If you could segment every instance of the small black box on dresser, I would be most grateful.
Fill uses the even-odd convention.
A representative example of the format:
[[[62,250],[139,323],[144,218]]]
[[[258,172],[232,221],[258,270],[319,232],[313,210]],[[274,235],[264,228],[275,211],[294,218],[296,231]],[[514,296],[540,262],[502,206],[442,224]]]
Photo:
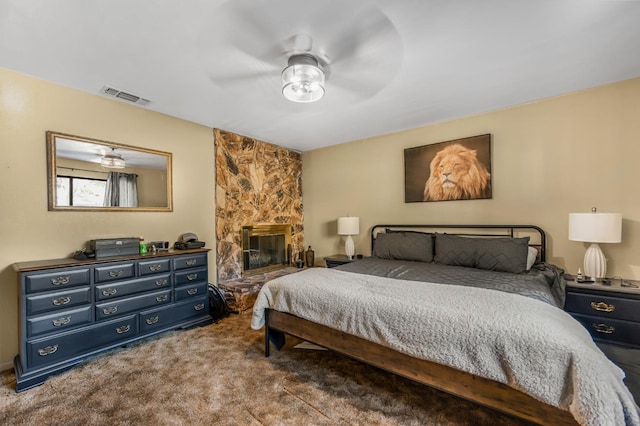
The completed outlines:
[[[118,238],[116,239],[97,239],[89,241],[89,251],[94,252],[96,258],[131,255],[139,254],[140,250],[140,238]]]

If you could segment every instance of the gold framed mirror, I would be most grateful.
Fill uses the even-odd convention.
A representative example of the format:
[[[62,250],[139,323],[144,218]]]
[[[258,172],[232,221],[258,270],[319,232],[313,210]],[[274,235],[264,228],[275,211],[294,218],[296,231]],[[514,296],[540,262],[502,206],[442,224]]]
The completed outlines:
[[[47,153],[48,197],[48,210],[53,211],[144,211],[167,212],[173,211],[172,198],[172,153],[165,152],[51,131],[46,131]]]

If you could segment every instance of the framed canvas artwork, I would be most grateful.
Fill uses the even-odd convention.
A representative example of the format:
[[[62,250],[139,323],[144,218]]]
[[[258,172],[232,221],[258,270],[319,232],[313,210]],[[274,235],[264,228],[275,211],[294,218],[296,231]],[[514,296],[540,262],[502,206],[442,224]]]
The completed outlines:
[[[441,201],[485,199],[492,198],[491,171],[491,134],[485,134],[460,139],[404,149],[405,193],[405,203]]]

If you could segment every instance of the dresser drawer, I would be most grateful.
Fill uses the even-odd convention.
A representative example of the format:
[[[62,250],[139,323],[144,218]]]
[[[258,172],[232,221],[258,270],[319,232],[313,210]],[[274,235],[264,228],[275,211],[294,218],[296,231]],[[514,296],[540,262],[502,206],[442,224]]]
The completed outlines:
[[[27,336],[32,337],[50,332],[59,331],[92,322],[92,306],[86,306],[77,309],[60,312],[53,314],[35,317],[27,319]]]
[[[29,369],[67,360],[76,356],[127,340],[137,335],[137,323],[135,314],[123,318],[93,326],[83,328],[75,331],[71,331],[58,335],[27,342],[27,357]]]
[[[174,270],[178,270],[206,266],[207,264],[207,259],[206,254],[197,254],[195,255],[185,256],[181,256],[173,259],[174,265]]]
[[[140,328],[142,333],[149,332],[154,330],[163,328],[174,323],[201,316],[208,314],[208,297],[200,298],[187,301],[163,308],[146,311],[140,313]]]
[[[26,293],[55,290],[71,287],[90,284],[90,269],[77,269],[75,270],[62,270],[41,274],[30,274],[25,276],[25,289]]]
[[[192,285],[185,285],[180,287],[175,290],[176,301],[180,301],[189,298],[196,297],[200,297],[204,295],[208,295],[208,283],[206,282]]]
[[[87,304],[91,302],[91,291],[89,286],[71,290],[41,294],[32,295],[26,296],[26,315],[29,316],[40,313],[47,312],[51,312],[65,310],[78,305]]]
[[[171,286],[171,278],[170,274],[164,274],[151,277],[126,281],[103,284],[96,286],[96,301],[113,299],[141,292],[165,288]]]
[[[596,294],[577,293],[568,291],[565,305],[565,311],[586,315],[640,322],[640,300],[625,298],[621,298],[613,296]]]
[[[172,302],[171,294],[171,290],[166,290],[164,291],[155,292],[133,297],[115,300],[109,302],[101,303],[96,305],[96,320],[100,320],[113,317],[158,305],[167,304]]]
[[[596,316],[592,316],[572,314],[590,333],[594,339],[608,341],[614,343],[619,343],[636,346],[640,346],[640,323],[633,322],[614,319],[609,319]]]
[[[131,278],[135,276],[135,272],[134,263],[119,263],[121,264],[114,265],[97,267],[94,269],[95,273],[95,283],[105,282],[123,279],[127,278]]]
[[[187,270],[175,273],[175,285],[178,286],[188,284],[193,284],[203,282],[207,282],[208,278],[207,268],[200,268],[198,269]]]
[[[170,259],[157,259],[159,260],[143,261],[138,262],[138,275],[141,276],[156,274],[170,271]]]

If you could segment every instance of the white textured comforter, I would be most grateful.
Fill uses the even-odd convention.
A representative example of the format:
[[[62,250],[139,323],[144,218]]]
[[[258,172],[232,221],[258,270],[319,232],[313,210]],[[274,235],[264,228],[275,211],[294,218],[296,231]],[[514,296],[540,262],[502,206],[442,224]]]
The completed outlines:
[[[587,331],[564,311],[542,302],[517,295],[486,289],[391,279],[322,268],[313,268],[269,281],[261,289],[253,309],[252,328],[259,329],[265,324],[265,309],[269,308],[288,313],[358,336],[415,357],[432,361],[506,384],[551,405],[570,411],[581,425],[640,425],[640,415],[632,396],[622,381],[624,373],[606,358],[593,342]]]

